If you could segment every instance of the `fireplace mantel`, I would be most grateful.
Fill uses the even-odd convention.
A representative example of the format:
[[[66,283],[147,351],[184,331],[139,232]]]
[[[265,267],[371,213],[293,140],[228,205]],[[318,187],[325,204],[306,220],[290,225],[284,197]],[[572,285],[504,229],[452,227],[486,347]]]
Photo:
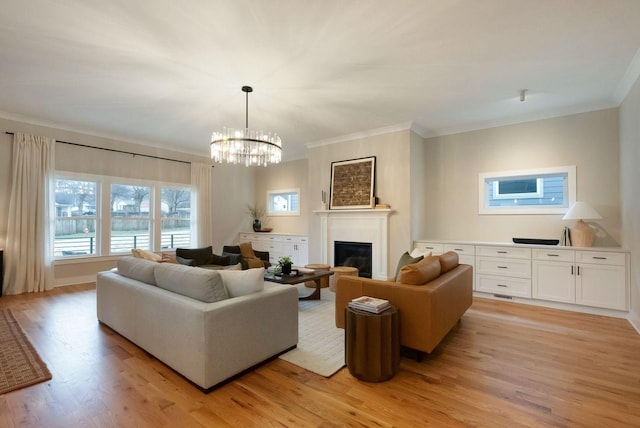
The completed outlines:
[[[388,240],[389,216],[395,211],[391,209],[356,209],[352,210],[318,210],[313,212],[321,219],[321,251],[322,263],[332,265],[334,260],[334,241],[367,242],[372,243],[372,278],[376,279],[387,280],[389,276],[388,267]]]

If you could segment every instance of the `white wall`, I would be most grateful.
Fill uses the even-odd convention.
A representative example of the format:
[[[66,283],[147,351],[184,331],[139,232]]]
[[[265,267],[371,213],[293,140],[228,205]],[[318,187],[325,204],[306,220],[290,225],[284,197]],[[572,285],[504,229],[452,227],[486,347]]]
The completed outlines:
[[[621,241],[620,188],[619,182],[620,168],[618,125],[618,108],[598,111],[476,131],[427,139],[424,162],[427,173],[428,198],[425,205],[427,232],[424,239],[443,239],[510,242],[513,237],[559,238],[563,227],[571,224],[562,220],[562,215],[478,215],[478,173],[572,165],[577,166],[577,199],[588,202],[604,217],[595,223],[609,235],[601,234],[595,237],[594,246],[617,246]]]
[[[273,233],[285,233],[303,235],[307,235],[308,229],[308,220],[311,214],[310,207],[311,196],[308,189],[308,159],[304,159],[285,162],[265,168],[257,168],[255,174],[255,204],[267,207],[267,191],[291,189],[300,189],[300,216],[275,216],[265,217],[261,226],[273,228]],[[244,231],[253,231],[250,222]]]
[[[308,183],[311,210],[321,209],[321,191],[330,192],[331,162],[371,156],[376,156],[376,194],[379,198],[379,202],[389,204],[395,212],[390,216],[389,233],[389,270],[393,271],[400,255],[409,249],[411,245],[410,156],[411,131],[406,130],[368,137],[340,143],[310,148],[308,160]],[[320,221],[318,215],[312,214],[309,219],[309,263],[316,263],[321,260],[320,249]]]
[[[640,79],[638,79],[620,107],[620,148],[621,170],[620,174],[622,206],[622,245],[631,250],[631,307],[630,320],[638,331],[640,330],[640,227],[638,223],[640,218],[640,200],[638,196],[640,187]]]

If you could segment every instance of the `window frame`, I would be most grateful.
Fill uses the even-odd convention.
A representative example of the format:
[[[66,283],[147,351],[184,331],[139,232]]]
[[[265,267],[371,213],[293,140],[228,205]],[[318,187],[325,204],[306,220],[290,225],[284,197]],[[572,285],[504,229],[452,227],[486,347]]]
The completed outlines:
[[[291,188],[289,189],[285,189],[271,190],[267,191],[266,198],[267,216],[300,216],[300,207],[301,203],[300,198],[300,188]],[[298,202],[296,211],[271,211],[272,204],[271,203],[273,197],[282,194],[296,194]]]
[[[564,214],[576,202],[576,165],[571,166],[549,167],[545,168],[527,169],[507,171],[480,173],[478,181],[478,213],[481,215],[491,215],[496,214],[500,215],[537,214]],[[519,178],[526,179],[531,178],[542,179],[546,177],[560,175],[566,175],[564,194],[564,203],[560,206],[556,205],[522,206],[509,206],[489,207],[489,195],[494,191],[488,187],[490,182],[497,181],[501,179],[514,179]],[[518,199],[513,193],[510,197]]]
[[[193,206],[197,193],[191,184],[138,179],[130,178],[63,171],[57,170],[53,176],[54,183],[51,187],[55,197],[55,184],[56,180],[96,182],[96,207],[95,216],[90,217],[96,219],[95,253],[90,254],[63,256],[54,256],[54,262],[61,264],[120,257],[127,252],[111,252],[111,245],[111,189],[113,184],[117,184],[129,186],[143,186],[149,188],[149,217],[138,218],[149,221],[149,251],[155,252],[172,251],[176,248],[162,248],[162,216],[161,211],[162,197],[161,190],[167,188],[188,190],[190,194],[190,205]],[[189,240],[193,239],[193,229],[197,221],[197,213],[190,208],[189,223]],[[58,217],[55,204],[52,204],[52,216],[54,224]],[[55,227],[50,232],[55,243]]]

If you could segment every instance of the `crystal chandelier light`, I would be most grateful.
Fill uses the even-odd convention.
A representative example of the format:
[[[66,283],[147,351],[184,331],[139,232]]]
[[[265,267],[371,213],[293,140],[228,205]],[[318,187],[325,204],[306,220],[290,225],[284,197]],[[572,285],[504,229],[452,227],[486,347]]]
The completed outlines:
[[[282,154],[282,143],[280,137],[275,133],[250,130],[248,126],[248,94],[254,90],[249,86],[243,86],[242,91],[246,93],[246,128],[242,130],[224,127],[221,132],[213,131],[210,147],[211,147],[211,157],[214,162],[222,163],[223,162],[234,164],[245,164],[245,166],[265,166],[280,163]]]

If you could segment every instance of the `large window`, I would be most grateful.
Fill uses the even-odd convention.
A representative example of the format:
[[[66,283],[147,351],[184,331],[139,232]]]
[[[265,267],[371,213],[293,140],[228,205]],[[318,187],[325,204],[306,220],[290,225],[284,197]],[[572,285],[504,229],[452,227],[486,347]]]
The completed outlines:
[[[479,174],[479,214],[564,214],[575,201],[576,189],[576,171],[575,166],[568,166],[530,170],[522,170]]]
[[[145,181],[85,175],[58,173],[55,184],[56,218],[54,248],[56,258],[84,257],[128,253],[133,248],[156,251],[175,248],[181,246],[188,247],[191,243],[191,191],[188,187]]]

